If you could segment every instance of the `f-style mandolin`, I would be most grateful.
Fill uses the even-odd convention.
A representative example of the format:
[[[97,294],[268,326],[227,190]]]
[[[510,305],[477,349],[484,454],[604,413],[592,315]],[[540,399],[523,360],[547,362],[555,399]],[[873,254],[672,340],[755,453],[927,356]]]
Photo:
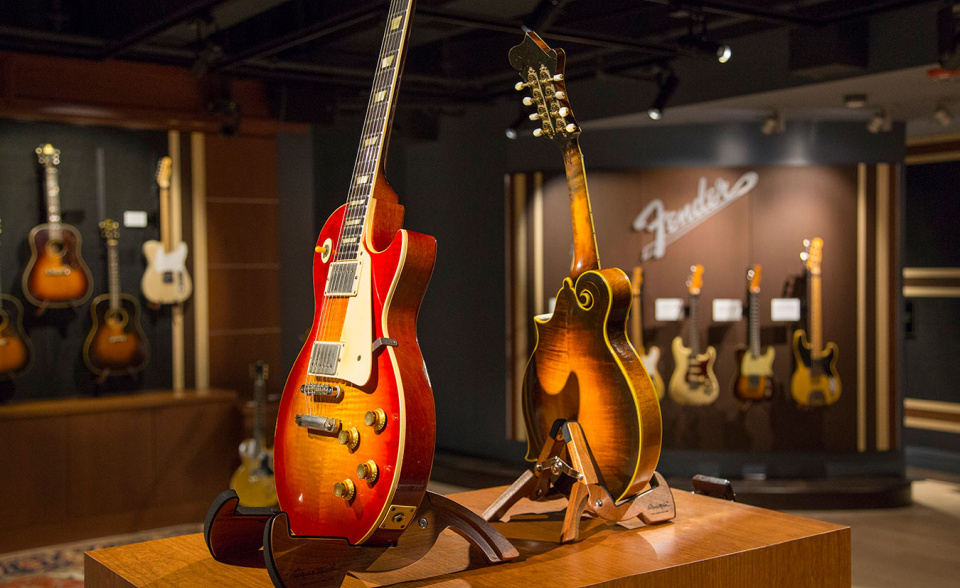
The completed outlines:
[[[359,148],[345,204],[331,215],[320,232],[313,259],[315,313],[308,337],[288,377],[281,398],[275,440],[275,476],[280,507],[287,515],[294,535],[343,537],[351,544],[390,545],[409,524],[416,524],[415,513],[424,495],[432,466],[435,437],[435,416],[432,390],[417,340],[416,317],[435,263],[436,243],[432,237],[402,230],[403,210],[384,176],[383,166],[414,7],[414,0],[392,0]]]
[[[31,254],[22,277],[22,290],[27,300],[41,309],[77,306],[84,303],[92,293],[93,286],[91,274],[80,253],[82,239],[78,229],[61,221],[60,192],[57,166],[60,162],[60,151],[48,144],[36,148],[38,162],[42,166],[45,192],[45,207],[48,222],[34,227],[28,237]]]
[[[578,140],[580,131],[571,112],[564,81],[564,51],[552,49],[535,34],[529,31],[521,44],[510,50],[510,64],[521,73],[517,90],[529,89],[530,94],[523,103],[536,106],[538,112],[530,117],[541,122],[534,135],[550,137],[562,152],[570,198],[575,258],[570,276],[565,278],[557,295],[554,312],[549,317],[534,317],[537,341],[524,373],[522,399],[528,442],[527,460],[535,461],[556,419],[577,420],[581,425],[606,488],[617,501],[640,492],[652,476],[659,458],[662,439],[661,413],[656,392],[636,350],[627,338],[626,323],[632,295],[630,281],[621,269],[600,267],[584,167]]]

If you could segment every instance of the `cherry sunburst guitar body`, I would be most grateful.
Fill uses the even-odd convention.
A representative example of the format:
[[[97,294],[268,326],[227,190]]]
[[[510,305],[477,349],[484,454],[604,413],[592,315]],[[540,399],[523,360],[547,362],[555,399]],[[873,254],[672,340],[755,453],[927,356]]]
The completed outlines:
[[[281,398],[274,446],[275,478],[280,508],[287,514],[293,535],[343,538],[351,544],[391,545],[414,518],[426,490],[432,467],[436,425],[432,390],[417,340],[416,323],[422,299],[434,266],[437,242],[431,237],[402,229],[403,210],[383,174],[383,163],[414,4],[413,0],[391,0],[374,88],[346,203],[331,215],[320,232],[313,259],[315,315],[308,337],[288,376]]]
[[[530,117],[542,122],[534,135],[550,137],[562,152],[569,193],[573,228],[574,260],[571,274],[563,280],[552,315],[535,317],[536,343],[523,377],[522,404],[528,440],[527,461],[536,461],[556,419],[578,421],[585,435],[604,486],[617,501],[633,496],[647,485],[658,462],[662,439],[661,414],[657,394],[637,352],[627,337],[627,317],[632,301],[632,285],[623,270],[600,267],[584,165],[578,142],[579,130],[567,100],[563,74],[565,55],[562,49],[553,50],[534,33],[529,31],[521,44],[510,51],[510,64],[519,71],[522,81],[516,89],[530,88],[531,95],[523,102],[537,105],[537,115]]]

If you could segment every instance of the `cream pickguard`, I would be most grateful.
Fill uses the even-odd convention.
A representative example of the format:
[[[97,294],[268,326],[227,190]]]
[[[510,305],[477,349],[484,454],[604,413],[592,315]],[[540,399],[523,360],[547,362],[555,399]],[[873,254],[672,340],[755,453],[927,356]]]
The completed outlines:
[[[192,295],[192,281],[185,264],[188,251],[187,243],[182,242],[172,251],[166,252],[161,241],[151,240],[143,243],[143,252],[148,264],[141,281],[141,288],[146,299],[154,304],[173,304],[185,301]]]

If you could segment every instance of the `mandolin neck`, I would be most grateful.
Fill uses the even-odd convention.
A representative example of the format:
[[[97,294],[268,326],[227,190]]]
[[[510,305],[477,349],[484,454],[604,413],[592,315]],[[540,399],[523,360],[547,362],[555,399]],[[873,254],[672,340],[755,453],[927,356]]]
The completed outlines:
[[[586,271],[600,269],[594,226],[582,155],[576,138],[569,141],[563,151],[564,164],[570,199],[574,249],[574,257],[570,277],[574,280]]]
[[[405,55],[415,0],[391,0],[381,49],[376,65],[376,71],[369,100],[359,148],[351,178],[351,185],[348,194],[344,225],[337,253],[337,261],[356,260],[363,237],[369,208],[377,177],[382,172]]]

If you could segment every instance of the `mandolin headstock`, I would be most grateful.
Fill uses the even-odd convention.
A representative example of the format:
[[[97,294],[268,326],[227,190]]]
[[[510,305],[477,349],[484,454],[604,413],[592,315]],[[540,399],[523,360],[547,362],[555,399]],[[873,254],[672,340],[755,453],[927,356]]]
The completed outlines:
[[[527,32],[521,44],[512,48],[509,53],[510,64],[519,71],[522,81],[515,85],[517,92],[529,88],[531,93],[522,100],[526,106],[536,106],[536,112],[530,115],[531,120],[539,121],[541,126],[533,131],[535,136],[548,136],[562,151],[579,136],[580,131],[569,103],[565,86],[565,52],[561,49],[551,49],[535,32]]]

